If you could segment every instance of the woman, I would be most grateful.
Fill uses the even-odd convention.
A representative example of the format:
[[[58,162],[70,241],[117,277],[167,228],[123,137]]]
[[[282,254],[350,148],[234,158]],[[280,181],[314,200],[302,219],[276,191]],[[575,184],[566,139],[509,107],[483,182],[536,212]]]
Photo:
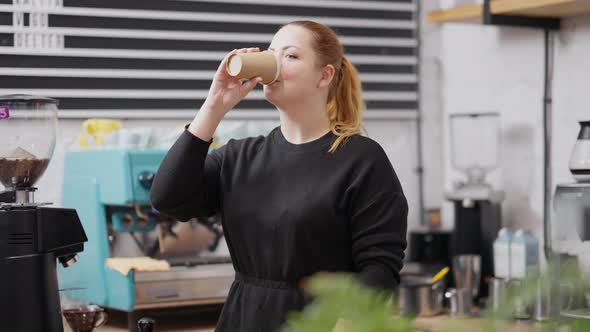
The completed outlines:
[[[260,82],[261,78],[252,79],[242,84],[225,72],[225,57],[216,73],[207,98],[196,116],[166,156],[155,178],[151,193],[152,204],[160,211],[182,220],[221,213],[224,232],[236,272],[236,279],[231,288],[216,331],[276,331],[284,321],[287,312],[301,309],[306,301],[297,285],[302,279],[319,271],[339,271],[356,272],[361,281],[371,287],[394,289],[398,283],[406,244],[407,202],[397,177],[385,153],[377,142],[360,135],[362,102],[359,78],[354,66],[345,58],[336,34],[326,26],[311,21],[295,21],[281,28],[273,38],[270,49],[275,51],[282,63],[278,81],[264,86],[264,97],[278,108],[280,116],[280,126],[271,131],[269,135],[229,141],[226,145],[207,154],[212,137],[222,118]],[[259,49],[241,49],[236,52],[257,52]]]

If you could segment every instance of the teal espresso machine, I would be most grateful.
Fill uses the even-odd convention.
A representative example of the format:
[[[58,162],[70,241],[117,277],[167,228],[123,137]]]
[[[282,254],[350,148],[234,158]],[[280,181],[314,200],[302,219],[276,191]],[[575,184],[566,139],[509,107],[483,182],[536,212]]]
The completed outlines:
[[[165,155],[166,150],[148,150],[103,149],[99,150],[67,152],[65,156],[63,194],[63,206],[77,210],[88,238],[86,249],[81,255],[79,263],[67,269],[61,269],[59,275],[62,288],[73,288],[66,295],[74,300],[82,301],[129,313],[129,327],[135,331],[137,319],[145,314],[146,310],[184,306],[220,304],[224,302],[234,277],[234,271],[217,217],[179,222],[154,210],[149,202],[149,193],[154,175]],[[120,257],[141,257],[145,256],[168,261],[170,268],[163,271],[131,271],[126,275],[105,265],[106,259]]]

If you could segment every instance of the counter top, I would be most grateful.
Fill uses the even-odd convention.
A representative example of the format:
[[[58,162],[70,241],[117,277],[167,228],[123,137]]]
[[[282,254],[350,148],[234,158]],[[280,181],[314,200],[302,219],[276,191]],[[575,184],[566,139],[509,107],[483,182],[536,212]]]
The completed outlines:
[[[148,317],[154,318],[156,322],[155,332],[214,332],[219,312],[214,310],[209,312],[205,312],[191,311],[180,308],[164,312],[152,312],[145,315]],[[128,332],[127,323],[127,315],[122,312],[109,310],[109,317],[106,325],[100,327],[95,330],[97,332]],[[64,321],[64,332],[72,332],[65,320]]]
[[[432,317],[419,317],[415,319],[413,326],[417,329],[430,332],[456,331],[475,332],[479,332],[490,331],[485,329],[484,320],[478,317],[460,318],[455,318],[445,314]],[[497,322],[493,330],[495,331],[510,332],[534,332],[539,331],[539,328],[543,326],[542,323],[531,321],[508,321],[506,322]]]
[[[462,318],[456,318],[452,317],[447,314],[442,314],[431,317],[419,317],[414,320],[413,325],[416,330],[430,332],[446,332],[450,331],[467,332],[486,332],[484,323],[484,320],[478,317]],[[156,317],[156,331],[168,332],[172,331],[193,332],[214,332],[216,320],[216,315],[202,315],[194,316],[190,314],[170,317]],[[492,330],[506,332],[536,332],[543,324],[532,321],[511,321],[507,322],[498,322],[496,327]],[[119,313],[115,313],[109,319],[108,324],[97,329],[96,332],[122,332],[127,331],[126,316]],[[71,331],[64,320],[64,332],[71,332]],[[344,331],[341,327],[337,327],[334,331]]]

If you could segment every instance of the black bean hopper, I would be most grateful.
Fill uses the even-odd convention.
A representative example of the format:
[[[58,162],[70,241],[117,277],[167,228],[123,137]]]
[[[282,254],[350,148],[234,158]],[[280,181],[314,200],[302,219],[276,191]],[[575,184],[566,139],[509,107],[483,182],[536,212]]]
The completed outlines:
[[[4,188],[0,187],[0,315],[3,331],[34,332],[63,332],[57,272],[57,262],[67,268],[76,262],[78,253],[82,251],[87,238],[75,209],[47,207],[52,203],[35,202],[34,195],[37,189],[35,185],[50,163],[56,142],[57,120],[57,101],[53,99],[26,95],[0,96],[0,182]]]

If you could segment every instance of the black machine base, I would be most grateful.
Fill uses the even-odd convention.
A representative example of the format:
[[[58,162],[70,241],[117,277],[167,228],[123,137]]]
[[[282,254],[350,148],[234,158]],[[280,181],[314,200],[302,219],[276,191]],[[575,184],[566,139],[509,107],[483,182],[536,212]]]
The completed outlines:
[[[5,257],[0,259],[0,293],[3,297],[0,301],[0,317],[3,331],[36,332],[63,332],[56,267],[56,259],[53,253],[45,253],[22,257]]]
[[[83,244],[87,239],[77,214],[74,209],[27,207],[11,207],[0,209],[0,319],[2,323],[1,331],[20,332],[63,332],[63,327],[56,265],[58,260],[64,264],[71,263],[74,256],[83,250]]]
[[[464,207],[462,201],[454,201],[455,209],[455,224],[452,236],[452,250],[453,256],[458,255],[472,254],[481,256],[481,275],[479,291],[477,298],[487,297],[488,291],[487,279],[494,276],[493,244],[501,227],[501,205],[487,201],[477,201],[477,199],[471,207]]]

